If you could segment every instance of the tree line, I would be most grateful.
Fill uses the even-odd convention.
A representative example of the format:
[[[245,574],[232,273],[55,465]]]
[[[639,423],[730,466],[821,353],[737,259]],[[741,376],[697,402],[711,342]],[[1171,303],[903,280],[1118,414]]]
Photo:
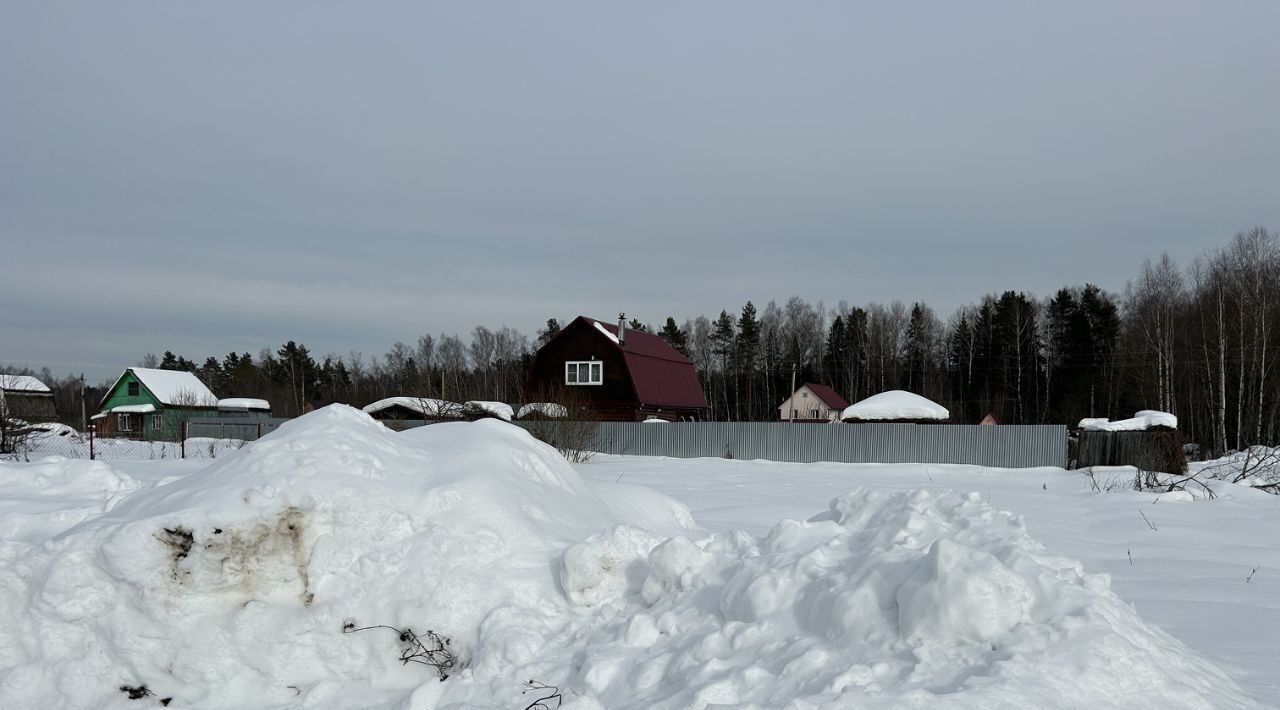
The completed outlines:
[[[659,327],[633,319],[630,328],[655,333],[694,362],[710,405],[707,418],[717,420],[772,420],[795,383],[814,382],[831,386],[851,402],[888,389],[906,389],[936,401],[951,410],[953,421],[975,423],[990,412],[1002,423],[1074,423],[1085,417],[1125,418],[1144,408],[1174,412],[1186,436],[1212,452],[1280,439],[1280,377],[1272,376],[1280,353],[1274,327],[1280,307],[1280,237],[1259,226],[1181,266],[1166,255],[1145,262],[1121,294],[1109,293],[1090,283],[1066,286],[1043,298],[1019,291],[994,292],[957,309],[944,322],[927,303],[813,304],[798,296],[758,307],[751,301],[710,318],[702,315],[679,322],[669,315]],[[195,372],[218,396],[266,397],[278,415],[294,416],[319,403],[344,402],[359,406],[393,395],[519,403],[532,354],[561,328],[561,320],[553,317],[531,338],[513,328],[476,326],[465,339],[457,334],[421,335],[412,343],[397,342],[381,356],[327,354],[318,358],[295,340],[257,354],[232,352],[198,362],[170,352],[145,356],[140,365]],[[60,411],[70,423],[78,423],[80,379],[54,377],[46,370],[38,374],[54,389]],[[89,388],[90,410],[110,383]]]

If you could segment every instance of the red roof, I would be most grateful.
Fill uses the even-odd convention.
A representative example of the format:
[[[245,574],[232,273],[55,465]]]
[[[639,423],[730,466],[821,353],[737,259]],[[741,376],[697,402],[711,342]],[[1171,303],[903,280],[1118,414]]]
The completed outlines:
[[[622,344],[617,345],[623,352],[638,401],[643,404],[681,408],[703,409],[708,407],[695,367],[690,361],[658,336],[653,334],[627,329]],[[593,327],[597,324],[614,337],[610,341],[616,343],[618,326],[584,316],[579,317]]]
[[[805,383],[803,386],[808,388],[825,404],[830,408],[841,411],[849,406],[849,403],[829,386],[812,383]]]

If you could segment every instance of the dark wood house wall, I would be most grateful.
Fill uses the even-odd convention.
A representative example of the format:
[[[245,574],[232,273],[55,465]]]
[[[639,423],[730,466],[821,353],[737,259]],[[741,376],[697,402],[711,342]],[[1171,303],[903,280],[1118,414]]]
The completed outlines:
[[[592,411],[603,421],[635,421],[640,404],[630,378],[624,355],[615,345],[593,327],[583,325],[581,321],[575,321],[538,352],[531,367],[525,393],[525,401],[533,401],[540,396],[540,388],[548,388],[552,391],[560,386],[573,387],[589,400]],[[593,361],[602,362],[602,385],[565,385],[565,363],[572,361]]]
[[[622,343],[618,342],[618,326],[581,316],[570,323],[536,353],[525,388],[525,401],[554,401],[566,388],[581,396],[594,418],[605,421],[638,421],[653,417],[669,420],[697,419],[708,407],[693,364],[657,336],[641,332],[626,332]],[[568,362],[599,362],[602,366],[600,384],[568,384],[565,367]]]

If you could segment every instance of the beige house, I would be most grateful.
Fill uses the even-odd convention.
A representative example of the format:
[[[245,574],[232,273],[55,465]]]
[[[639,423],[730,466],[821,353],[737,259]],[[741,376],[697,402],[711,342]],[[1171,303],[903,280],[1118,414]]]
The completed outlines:
[[[839,421],[841,413],[849,405],[847,401],[828,386],[806,382],[779,406],[780,419],[786,421],[792,420],[803,421]]]

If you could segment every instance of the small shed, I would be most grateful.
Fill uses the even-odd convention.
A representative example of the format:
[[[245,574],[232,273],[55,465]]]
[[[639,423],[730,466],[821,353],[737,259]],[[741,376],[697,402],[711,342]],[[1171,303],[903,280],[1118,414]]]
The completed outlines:
[[[271,405],[267,400],[258,398],[235,397],[219,399],[217,404],[219,417],[230,418],[271,418]]]
[[[902,390],[891,390],[874,395],[845,408],[841,414],[841,421],[853,423],[862,422],[936,424],[948,423],[951,414],[946,408],[922,396]]]
[[[1077,469],[1095,466],[1133,466],[1141,470],[1179,474],[1186,471],[1186,460],[1181,432],[1177,430],[1177,417],[1170,413],[1153,410],[1141,410],[1132,418],[1112,421],[1105,418],[1085,418],[1078,423],[1075,462]]]
[[[779,405],[780,419],[784,421],[792,420],[810,422],[832,422],[839,421],[842,413],[850,404],[830,386],[813,383],[805,383]]]
[[[396,396],[382,399],[364,407],[363,410],[375,419],[382,421],[428,420],[462,419],[464,409],[463,405],[450,401],[424,397]]]
[[[25,375],[0,374],[0,415],[11,420],[20,420],[27,423],[55,422],[58,418],[55,400],[49,387],[36,377]]]

